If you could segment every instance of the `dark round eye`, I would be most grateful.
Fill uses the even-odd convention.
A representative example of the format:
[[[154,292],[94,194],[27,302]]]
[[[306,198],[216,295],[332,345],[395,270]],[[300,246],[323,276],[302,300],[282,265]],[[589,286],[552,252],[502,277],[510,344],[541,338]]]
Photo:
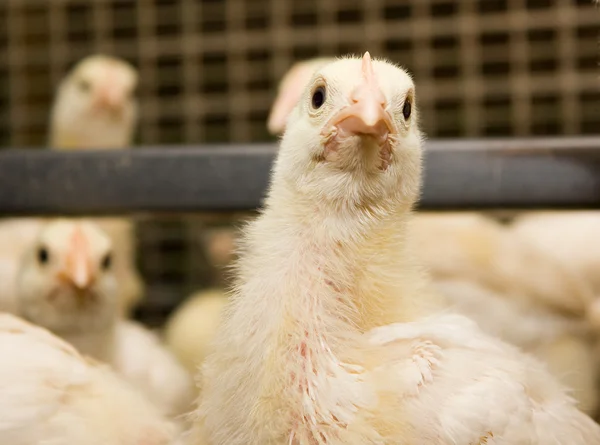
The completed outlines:
[[[49,255],[48,250],[44,247],[40,247],[37,252],[37,258],[39,263],[43,265],[48,263],[49,261]]]
[[[319,86],[314,90],[311,101],[312,107],[315,109],[319,109],[324,103],[326,99],[326,91],[324,86]]]
[[[112,255],[109,253],[107,253],[102,259],[101,264],[101,268],[105,271],[109,269],[111,267],[112,263]]]
[[[79,89],[84,92],[88,92],[91,88],[91,87],[90,83],[86,80],[85,79],[81,79],[80,81],[79,79],[78,85]]]
[[[407,98],[405,101],[402,112],[405,119],[405,120],[409,119],[409,118],[411,114],[411,103],[409,99]]]

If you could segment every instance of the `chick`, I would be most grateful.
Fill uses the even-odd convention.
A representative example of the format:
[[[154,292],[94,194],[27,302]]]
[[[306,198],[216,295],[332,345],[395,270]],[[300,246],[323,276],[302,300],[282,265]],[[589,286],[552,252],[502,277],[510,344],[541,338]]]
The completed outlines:
[[[431,273],[436,290],[446,297],[449,306],[476,321],[487,334],[500,336],[504,340],[516,345],[547,363],[554,375],[571,388],[582,409],[591,414],[597,410],[598,401],[593,348],[585,321],[587,316],[597,320],[600,327],[600,298],[594,306],[589,287],[577,276],[533,246],[529,246],[493,219],[474,212],[419,212],[412,221],[410,240],[416,243],[414,250],[419,259]],[[315,70],[328,59],[311,59],[294,65],[282,80],[277,97],[271,111],[269,129],[276,133],[282,132],[287,118]]]
[[[512,232],[516,234],[522,239],[540,249],[544,254],[580,274],[589,283],[593,290],[595,298],[590,307],[590,319],[600,329],[600,212],[592,211],[566,211],[564,212],[528,212],[517,217],[512,224]]]
[[[226,297],[223,290],[218,289],[210,289],[195,293],[186,299],[184,303],[170,316],[165,325],[164,336],[166,345],[192,374],[196,372],[209,352],[212,341],[220,320],[222,312],[226,302]]]
[[[271,134],[279,134],[283,132],[288,116],[298,101],[306,84],[310,79],[315,70],[333,60],[334,59],[324,57],[305,60],[297,63],[286,73],[280,82],[277,95],[270,112],[267,123],[267,128]]]
[[[539,443],[574,444],[600,443],[600,427],[578,410],[562,388],[536,360],[483,333],[466,317],[435,312],[438,303],[406,242],[411,209],[419,195],[421,179],[421,142],[414,84],[407,73],[386,61],[372,61],[367,52],[362,59],[343,58],[316,71],[291,115],[273,169],[270,188],[261,216],[246,228],[237,269],[237,281],[214,344],[214,351],[203,365],[202,392],[195,429],[190,433],[190,444],[205,441],[212,445],[321,444],[535,444]]]
[[[123,60],[102,55],[94,55],[81,60],[67,75],[59,85],[56,98],[51,111],[50,146],[57,149],[122,149],[130,146],[136,126],[138,111],[138,104],[134,94],[139,79],[134,68]]]
[[[118,315],[119,301],[117,280],[112,269],[118,258],[112,248],[111,240],[92,222],[59,219],[48,223],[42,228],[35,244],[25,256],[18,280],[18,314],[29,321],[46,328],[75,346],[80,352],[110,364],[131,383],[146,393],[150,400],[160,407],[164,414],[171,416],[180,414],[188,409],[194,396],[191,376],[159,342],[154,334],[134,322],[121,319]]]
[[[9,445],[70,444],[103,445],[167,445],[172,443],[176,430],[139,392],[115,375],[109,368],[79,354],[73,347],[41,328],[36,327],[12,315],[0,314],[0,356],[2,360],[0,371],[0,443]]]
[[[436,289],[447,298],[449,306],[476,321],[487,334],[496,335],[530,353],[547,364],[553,375],[570,388],[581,409],[590,414],[596,413],[598,405],[598,387],[594,355],[593,334],[586,319],[593,293],[584,279],[535,247],[528,245],[505,226],[480,214],[465,212],[439,214],[423,212],[414,218],[410,226],[410,238],[420,261],[427,265]]]
[[[50,127],[50,145],[53,149],[64,150],[99,149],[125,149],[131,146],[138,118],[138,102],[135,96],[138,80],[137,72],[131,65],[123,60],[103,55],[94,55],[81,60],[67,75],[59,85],[55,101],[52,108]],[[99,218],[95,221],[113,238],[114,248],[121,260],[114,268],[120,284],[122,314],[127,315],[143,296],[143,283],[136,268],[135,237],[135,229],[132,221],[124,218]]]

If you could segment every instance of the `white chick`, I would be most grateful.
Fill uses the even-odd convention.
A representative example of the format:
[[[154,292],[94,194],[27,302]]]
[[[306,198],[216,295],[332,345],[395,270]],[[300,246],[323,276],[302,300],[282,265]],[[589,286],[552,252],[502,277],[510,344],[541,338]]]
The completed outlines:
[[[114,369],[141,390],[169,416],[179,415],[188,409],[194,397],[192,377],[161,344],[153,333],[134,322],[123,320],[118,316],[118,302],[117,281],[112,270],[115,257],[110,239],[93,223],[73,220],[56,220],[47,224],[42,230],[34,246],[25,257],[18,283],[18,309],[21,316],[34,323],[50,330],[72,344],[81,352],[112,365]]]
[[[206,442],[212,445],[349,444],[551,444],[578,445],[600,443],[600,427],[578,409],[562,388],[537,361],[495,338],[486,336],[466,317],[431,312],[437,303],[406,242],[411,210],[420,193],[422,153],[414,84],[406,72],[386,61],[373,62],[367,52],[362,59],[344,58],[320,68],[313,76],[289,120],[272,173],[271,183],[261,216],[246,228],[237,269],[237,281],[214,344],[214,350],[203,365],[202,390],[195,427],[188,436],[191,444]]]
[[[70,445],[75,444],[98,445],[167,445],[172,443],[176,430],[140,393],[113,373],[109,368],[79,354],[73,347],[41,328],[36,327],[12,315],[0,314],[0,355],[3,363],[0,367],[0,443],[8,445]]]
[[[166,345],[192,374],[196,372],[210,351],[211,344],[221,318],[221,315],[227,300],[224,291],[217,289],[211,289],[197,292],[186,299],[167,320],[164,330],[164,336]]]
[[[598,398],[592,333],[586,319],[588,307],[593,298],[592,290],[583,279],[543,252],[525,243],[505,226],[480,214],[468,212],[444,213],[420,212],[410,224],[410,238],[421,262],[426,265],[434,281],[434,287],[447,298],[450,306],[473,319],[486,333],[498,336],[532,354],[547,364],[555,377],[571,389],[581,409],[590,414],[596,413]]]
[[[528,212],[517,217],[512,224],[512,231],[522,239],[534,245],[546,255],[583,276],[592,287],[595,297],[590,310],[590,318],[599,329],[600,327],[600,212],[594,211],[577,211],[549,212]]]
[[[138,77],[134,68],[123,60],[102,55],[94,55],[81,60],[67,75],[59,85],[51,116],[50,137],[50,146],[57,149],[122,149],[130,146],[137,122],[138,104],[134,96],[138,81]]]
[[[272,106],[267,123],[267,127],[270,133],[275,135],[283,132],[289,115],[298,102],[305,87],[315,70],[333,60],[332,58],[315,58],[298,62],[291,67],[286,73],[280,82],[276,98]]]
[[[591,295],[588,286],[578,277],[538,249],[528,246],[508,231],[504,226],[481,214],[469,212],[419,212],[412,221],[410,240],[416,243],[414,250],[420,260],[431,272],[435,288],[447,297],[449,306],[476,321],[484,331],[522,348],[549,364],[554,375],[571,388],[582,409],[591,414],[596,411],[598,401],[593,357],[594,353],[585,321],[586,311],[596,315],[600,327],[600,302],[590,310]],[[282,80],[277,97],[271,110],[268,128],[275,133],[283,132],[288,117],[314,71],[329,59],[312,59],[295,64]]]
[[[81,60],[67,75],[59,86],[51,114],[50,137],[50,145],[53,149],[64,150],[103,149],[125,149],[131,147],[138,117],[138,102],[135,96],[138,80],[137,72],[130,64],[123,60],[103,55],[94,55]],[[125,218],[99,218],[95,220],[112,238],[119,262],[113,266],[120,285],[122,313],[127,316],[142,297],[144,291],[142,279],[136,269],[135,230],[133,222]]]

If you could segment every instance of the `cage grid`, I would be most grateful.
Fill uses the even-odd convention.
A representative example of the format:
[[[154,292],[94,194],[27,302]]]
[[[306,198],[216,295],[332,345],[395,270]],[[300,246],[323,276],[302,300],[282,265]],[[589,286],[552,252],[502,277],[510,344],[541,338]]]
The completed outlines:
[[[430,137],[468,137],[591,134],[599,132],[598,38],[600,11],[591,0],[140,0],[6,0],[0,4],[0,146],[24,147],[45,145],[50,104],[59,80],[75,62],[90,54],[100,52],[120,56],[139,68],[141,84],[138,92],[142,107],[136,144],[196,144],[218,142],[242,143],[272,140],[266,129],[266,119],[280,78],[295,60],[369,51],[405,66],[415,77],[424,131]],[[173,219],[139,223],[140,267],[150,287],[175,286],[182,295],[211,281],[197,223],[187,220]]]
[[[55,86],[71,65],[84,56],[98,51],[126,58],[139,68],[142,78],[140,97],[143,102],[139,138],[143,144],[256,141],[269,139],[264,123],[279,79],[292,62],[308,57],[362,52],[366,49],[404,65],[416,78],[425,129],[429,136],[468,136],[593,133],[598,120],[589,103],[598,99],[597,67],[599,10],[589,0],[469,0],[465,1],[317,0],[148,0],[140,3],[120,0],[8,0],[0,5],[0,41],[6,50],[0,56],[0,100],[3,110],[0,139],[4,145],[21,146],[44,145],[48,111]]]

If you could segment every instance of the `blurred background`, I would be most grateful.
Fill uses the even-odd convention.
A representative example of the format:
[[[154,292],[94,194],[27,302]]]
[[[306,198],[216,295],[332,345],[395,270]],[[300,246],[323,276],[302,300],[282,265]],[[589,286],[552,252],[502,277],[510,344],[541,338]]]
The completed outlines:
[[[424,129],[429,138],[589,134],[598,133],[600,126],[598,75],[598,11],[590,0],[363,0],[147,0],[143,1],[101,0],[4,0],[0,5],[0,147],[44,147],[47,143],[48,117],[57,84],[75,62],[92,53],[104,53],[126,59],[139,69],[141,114],[135,145],[165,145],[273,141],[265,125],[279,80],[295,61],[318,56],[332,56],[366,51],[398,62],[412,73],[416,81]],[[206,249],[206,232],[191,218],[143,219],[138,224],[138,263],[150,294],[136,315],[152,325],[160,322],[178,301],[197,289],[222,284],[223,274],[210,259]],[[216,227],[230,223],[224,220],[205,223]]]

